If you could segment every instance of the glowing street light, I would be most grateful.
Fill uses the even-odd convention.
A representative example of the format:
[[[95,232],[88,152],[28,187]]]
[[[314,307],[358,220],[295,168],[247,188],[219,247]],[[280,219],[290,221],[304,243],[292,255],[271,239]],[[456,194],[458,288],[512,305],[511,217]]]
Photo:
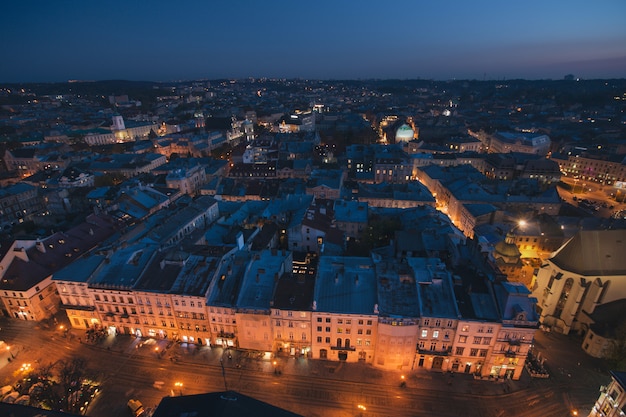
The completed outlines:
[[[6,349],[9,353],[12,359],[15,359],[15,357],[12,352],[10,346],[6,346]]]

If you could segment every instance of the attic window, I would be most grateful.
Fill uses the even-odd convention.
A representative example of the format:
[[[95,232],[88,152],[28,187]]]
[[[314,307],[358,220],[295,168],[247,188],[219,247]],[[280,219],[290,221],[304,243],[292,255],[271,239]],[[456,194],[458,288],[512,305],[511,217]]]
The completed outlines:
[[[59,239],[58,242],[60,244],[64,244],[65,242],[65,240],[63,239]]]
[[[54,245],[52,244],[47,245],[49,246],[49,248],[53,249],[54,247]]]

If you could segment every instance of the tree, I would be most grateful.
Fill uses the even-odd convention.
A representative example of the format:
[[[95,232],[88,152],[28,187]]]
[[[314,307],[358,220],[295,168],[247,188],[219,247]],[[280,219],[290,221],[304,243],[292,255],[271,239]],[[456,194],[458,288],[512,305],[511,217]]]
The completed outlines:
[[[626,320],[622,320],[620,324],[616,326],[611,344],[606,355],[606,357],[610,364],[612,369],[622,371],[626,370]]]
[[[74,359],[60,361],[59,378],[59,383],[63,391],[63,409],[69,412],[78,413],[83,402],[77,401],[85,374],[86,363],[84,359],[78,358],[72,358]]]

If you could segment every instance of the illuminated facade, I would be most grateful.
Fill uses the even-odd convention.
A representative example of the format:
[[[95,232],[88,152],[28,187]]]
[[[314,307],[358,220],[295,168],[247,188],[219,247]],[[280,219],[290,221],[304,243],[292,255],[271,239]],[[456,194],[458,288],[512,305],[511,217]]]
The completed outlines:
[[[601,392],[599,397],[588,416],[591,417],[623,417],[626,413],[626,372],[611,371],[611,382],[606,386],[602,386],[600,392]]]

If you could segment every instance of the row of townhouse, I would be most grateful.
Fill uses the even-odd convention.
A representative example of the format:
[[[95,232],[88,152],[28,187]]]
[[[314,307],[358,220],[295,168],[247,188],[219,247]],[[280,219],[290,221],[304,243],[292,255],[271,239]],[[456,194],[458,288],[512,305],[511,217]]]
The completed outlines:
[[[484,377],[519,378],[537,326],[533,300],[523,285],[485,282],[472,275],[468,277],[453,276],[439,259],[431,258],[409,258],[405,261],[321,255],[318,263],[307,259],[294,271],[293,252],[268,249],[252,253],[244,244],[223,248],[213,248],[211,254],[187,254],[175,248],[164,250],[151,243],[136,243],[109,255],[97,254],[78,260],[54,276],[63,307],[73,327],[85,329],[93,326],[107,328],[111,332],[147,337],[167,338],[205,345],[229,347],[339,361],[364,362],[386,369],[411,371],[418,368],[469,373]]]

